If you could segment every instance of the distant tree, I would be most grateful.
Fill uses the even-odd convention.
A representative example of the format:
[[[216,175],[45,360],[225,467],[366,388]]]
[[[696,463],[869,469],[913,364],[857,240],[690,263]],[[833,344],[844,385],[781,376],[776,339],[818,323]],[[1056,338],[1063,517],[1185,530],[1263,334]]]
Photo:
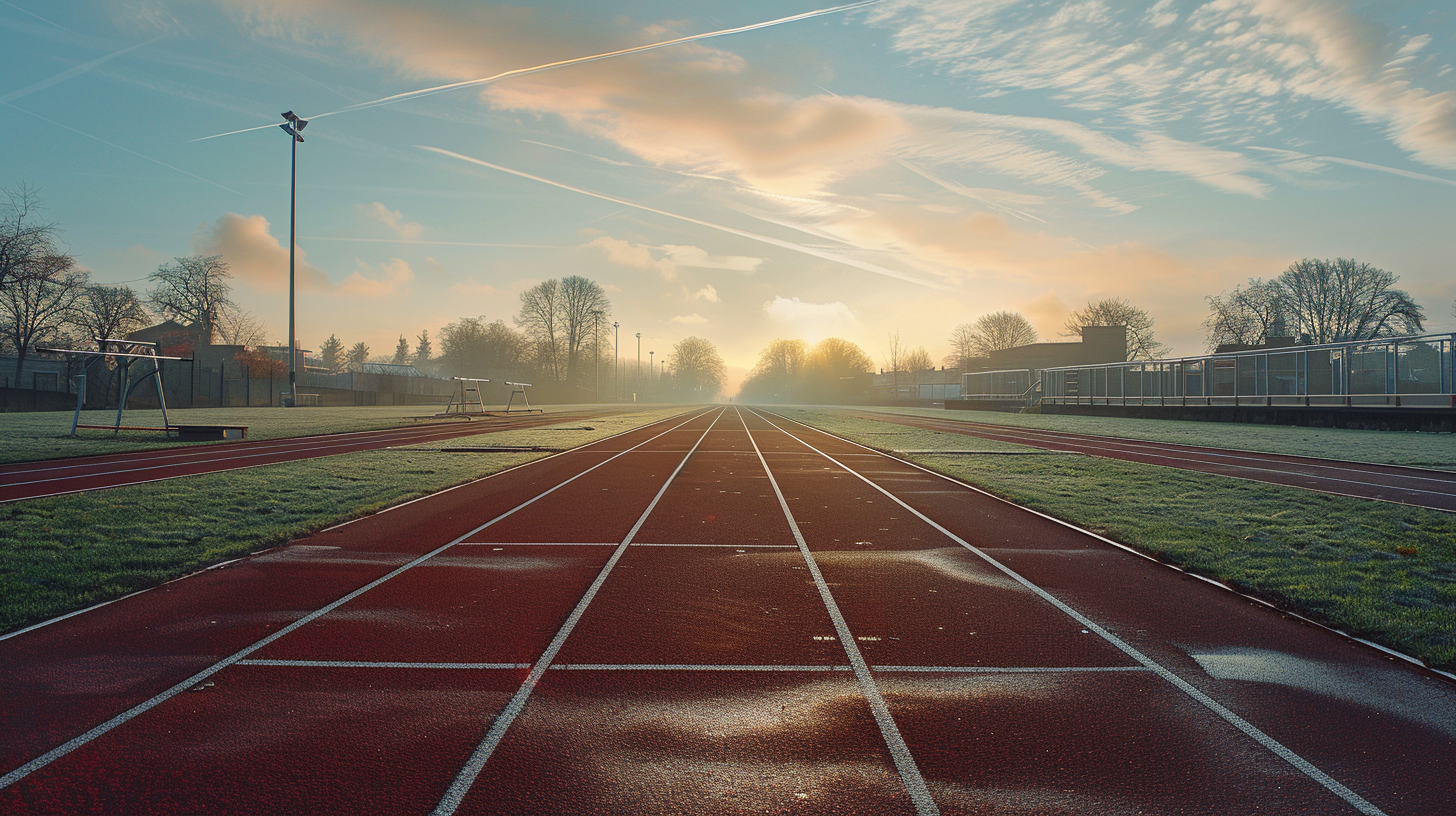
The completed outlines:
[[[1425,315],[1408,293],[1392,288],[1399,278],[1391,272],[1351,259],[1305,259],[1293,264],[1274,281],[1290,327],[1299,335],[1300,342],[1317,344],[1420,333]]]
[[[957,325],[953,328],[949,340],[951,350],[944,360],[944,364],[961,371],[967,370],[971,364],[971,360],[978,356],[975,342],[974,327],[972,323],[966,322]]]
[[[560,325],[562,313],[560,283],[557,279],[550,279],[530,288],[520,294],[521,310],[515,319],[516,325],[524,332],[531,342],[538,367],[543,374],[553,379],[562,379],[565,373],[563,355],[564,342]]]
[[[500,320],[488,323],[483,317],[461,319],[445,326],[440,333],[442,351],[439,361],[444,371],[452,375],[485,378],[501,378],[515,375],[526,369],[530,342],[524,334],[513,329]]]
[[[804,375],[805,359],[807,355],[807,344],[801,340],[775,339],[760,352],[758,361],[740,387],[740,398],[758,401],[792,402],[799,383]]]
[[[709,401],[715,398],[722,389],[726,378],[726,366],[715,346],[708,340],[691,335],[675,344],[666,361],[672,372],[673,381],[680,396],[692,401]]]
[[[917,385],[925,380],[928,373],[934,370],[935,366],[933,361],[924,345],[911,350],[906,354],[903,365],[908,375],[909,382]]]
[[[1207,332],[1207,347],[1210,352],[1223,344],[1258,345],[1266,342],[1269,337],[1282,336],[1288,331],[1281,291],[1274,281],[1265,282],[1257,278],[1251,278],[1241,287],[1237,286],[1231,291],[1206,298],[1211,311],[1202,324]]]
[[[398,340],[391,362],[395,364],[403,365],[408,363],[410,356],[410,346],[406,337],[401,334]]]
[[[414,364],[422,369],[429,364],[432,358],[433,349],[428,330],[424,328],[418,336],[413,359]]]
[[[254,346],[264,345],[267,339],[267,329],[265,324],[250,312],[235,305],[229,304],[220,309],[216,317],[215,328],[218,340],[225,345]]]
[[[74,321],[88,281],[86,273],[77,269],[73,259],[65,254],[30,259],[0,294],[0,334],[16,355],[15,375],[17,384],[22,373],[25,360],[37,345],[59,341],[63,333]]]
[[[337,372],[342,368],[345,360],[345,351],[343,343],[332,333],[328,339],[321,344],[319,350],[320,359],[323,367],[332,373]]]
[[[980,317],[972,323],[961,324],[952,335],[952,342],[954,347],[958,336],[963,336],[961,343],[968,347],[967,357],[984,357],[993,352],[1038,342],[1038,334],[1027,319],[1018,312],[998,311]]]
[[[610,313],[611,304],[600,284],[582,276],[570,276],[561,279],[560,287],[561,323],[563,328],[567,361],[566,378],[569,383],[578,384],[579,372],[587,370],[581,364],[582,355]]]
[[[894,393],[898,394],[901,374],[904,370],[905,357],[908,351],[901,338],[898,330],[888,335],[886,351],[882,358],[887,371],[891,373],[894,386]]]
[[[1110,298],[1095,302],[1089,301],[1085,308],[1072,313],[1066,323],[1064,336],[1082,336],[1082,326],[1124,326],[1127,332],[1128,359],[1154,359],[1167,353],[1169,347],[1157,341],[1154,335],[1154,321],[1147,311],[1137,307],[1120,298]]]
[[[346,364],[350,366],[360,365],[368,361],[369,357],[369,346],[360,340],[350,348],[345,358]]]
[[[849,389],[848,383],[874,371],[874,362],[858,345],[840,338],[826,338],[813,346],[806,355],[805,362],[806,375],[802,378],[804,395],[795,399],[806,402],[840,402]]]
[[[0,292],[15,280],[45,267],[44,259],[62,256],[57,227],[52,223],[40,220],[39,215],[44,208],[36,188],[24,184],[13,188],[0,188]]]
[[[75,316],[76,327],[84,334],[83,343],[95,338],[110,339],[119,339],[146,325],[149,315],[132,289],[124,285],[111,285],[93,284],[86,287],[77,305]]]
[[[204,343],[212,342],[218,319],[226,309],[235,306],[230,297],[230,269],[220,255],[177,257],[172,264],[163,264],[148,277],[154,284],[148,295],[149,302],[161,314],[187,325],[196,325]]]

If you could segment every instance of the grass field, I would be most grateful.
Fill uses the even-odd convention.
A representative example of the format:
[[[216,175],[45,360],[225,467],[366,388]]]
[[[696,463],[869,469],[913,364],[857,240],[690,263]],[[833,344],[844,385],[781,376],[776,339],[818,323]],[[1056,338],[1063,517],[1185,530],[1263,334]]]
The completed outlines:
[[[382,429],[416,424],[411,417],[432,415],[442,406],[383,406],[377,407],[285,408],[275,407],[185,409],[167,411],[171,424],[222,424],[247,426],[250,441]],[[215,442],[187,443],[166,440],[160,432],[124,432],[118,436],[108,431],[82,430],[74,440],[69,435],[73,414],[68,412],[0,413],[0,464],[8,463],[211,444]],[[162,424],[160,410],[138,410],[125,413],[125,424],[159,428]],[[544,406],[547,413],[599,410],[632,410],[633,406]],[[115,422],[115,411],[87,411],[82,414],[81,424],[107,424]]]
[[[397,504],[549,455],[545,453],[449,453],[438,448],[481,443],[481,437],[466,437],[422,446],[362,452],[182,478],[128,487],[0,505],[0,634],[80,608],[111,599]],[[496,432],[484,438],[492,446],[574,447],[680,413],[681,407],[644,411],[547,427]]]
[[[1031,414],[933,409],[869,407],[853,409],[927,417],[942,420],[954,420],[1184,444],[1375,463],[1404,465],[1456,470],[1456,434],[1351,430],[1168,420]]]
[[[1328,495],[1291,488],[1096,457],[1061,454],[1028,456],[917,454],[905,458],[1028,507],[1069,522],[1344,631],[1410,654],[1446,671],[1456,670],[1456,514]],[[784,409],[782,414],[880,450],[970,450],[996,453],[1025,447],[904,427],[826,410]]]

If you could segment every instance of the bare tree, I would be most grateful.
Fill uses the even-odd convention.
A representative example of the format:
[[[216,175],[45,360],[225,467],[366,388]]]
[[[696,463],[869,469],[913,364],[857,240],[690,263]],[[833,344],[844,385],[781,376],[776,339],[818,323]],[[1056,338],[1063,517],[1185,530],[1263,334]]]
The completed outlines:
[[[220,309],[216,317],[215,328],[218,340],[227,345],[252,346],[264,345],[267,338],[267,329],[265,324],[250,312],[234,305],[229,304]]]
[[[826,338],[813,346],[806,355],[805,362],[806,375],[803,379],[807,401],[840,401],[846,392],[846,382],[874,372],[874,362],[858,345],[840,338]]]
[[[560,280],[561,324],[563,328],[567,358],[566,376],[568,383],[577,384],[580,357],[588,342],[599,330],[604,318],[610,314],[610,302],[600,284],[581,276],[570,276]]]
[[[949,366],[961,371],[967,370],[971,364],[970,361],[977,356],[973,323],[965,322],[953,327],[949,340],[951,351],[944,361],[945,365]]]
[[[1274,281],[1267,282],[1251,277],[1242,288],[1237,286],[1232,291],[1206,298],[1210,307],[1210,313],[1203,323],[1207,333],[1208,350],[1212,351],[1222,344],[1257,345],[1266,342],[1269,337],[1282,336],[1288,330],[1280,290]]]
[[[524,334],[512,329],[500,320],[487,323],[483,317],[461,319],[445,326],[440,333],[442,352],[439,359],[444,370],[451,375],[477,377],[494,377],[514,376],[527,366],[527,358],[531,342]]]
[[[133,290],[123,284],[118,286],[94,284],[86,287],[76,309],[75,322],[87,340],[94,338],[123,338],[131,332],[143,327],[149,319],[148,314]]]
[[[516,325],[525,332],[532,344],[537,363],[542,372],[553,379],[561,379],[564,373],[562,354],[563,342],[559,325],[561,292],[559,280],[551,279],[530,288],[520,295],[521,311],[515,319]]]
[[[212,343],[217,321],[225,309],[236,305],[230,300],[229,268],[220,255],[177,257],[172,264],[163,264],[148,278],[155,284],[147,297],[156,310],[165,316],[199,328],[203,343]]]
[[[934,369],[934,363],[927,350],[923,345],[907,352],[902,363],[904,370],[908,373],[910,382],[914,384],[920,384],[925,373]]]
[[[886,367],[891,373],[894,386],[894,393],[898,396],[898,387],[900,379],[900,374],[903,369],[904,358],[908,351],[901,339],[899,331],[898,330],[888,335],[887,350],[882,359]]]
[[[1154,359],[1167,353],[1169,347],[1157,341],[1154,335],[1154,321],[1147,311],[1137,307],[1120,298],[1110,298],[1095,302],[1089,301],[1085,308],[1072,313],[1066,323],[1064,336],[1081,336],[1083,326],[1122,326],[1127,329],[1128,359]]]
[[[0,254],[0,292],[15,280],[34,271],[47,258],[61,256],[56,225],[40,220],[39,215],[43,208],[38,191],[33,187],[23,184],[14,188],[0,188]]]
[[[1425,315],[1407,292],[1392,287],[1400,279],[1391,272],[1351,259],[1305,259],[1293,264],[1274,281],[1291,328],[1299,334],[1301,342],[1316,344],[1420,333]]]
[[[761,351],[758,361],[740,388],[740,394],[749,399],[766,399],[774,401],[789,402],[793,401],[796,388],[804,373],[807,346],[803,340],[775,339]]]
[[[393,364],[403,365],[408,363],[410,355],[410,346],[406,337],[401,334],[398,340],[394,354],[391,360]]]
[[[18,384],[26,358],[37,344],[57,341],[67,326],[73,323],[88,281],[86,273],[77,269],[72,258],[64,254],[30,259],[0,294],[0,332],[16,354],[16,380]]]
[[[666,362],[671,367],[674,380],[681,395],[695,401],[711,400],[722,390],[726,377],[726,366],[714,345],[706,339],[690,336],[675,344]]]
[[[1025,317],[1016,312],[998,311],[980,317],[971,324],[962,324],[956,329],[966,328],[964,343],[969,345],[970,357],[984,357],[993,352],[1033,343],[1039,339],[1036,331]],[[952,337],[954,343],[956,335]]]

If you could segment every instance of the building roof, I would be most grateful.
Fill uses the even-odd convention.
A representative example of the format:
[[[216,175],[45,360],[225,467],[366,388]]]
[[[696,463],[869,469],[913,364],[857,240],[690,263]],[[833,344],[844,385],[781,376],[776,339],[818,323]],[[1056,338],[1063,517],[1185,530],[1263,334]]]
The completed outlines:
[[[386,363],[365,362],[351,365],[350,369],[360,373],[412,377],[425,377],[423,373],[413,365]]]

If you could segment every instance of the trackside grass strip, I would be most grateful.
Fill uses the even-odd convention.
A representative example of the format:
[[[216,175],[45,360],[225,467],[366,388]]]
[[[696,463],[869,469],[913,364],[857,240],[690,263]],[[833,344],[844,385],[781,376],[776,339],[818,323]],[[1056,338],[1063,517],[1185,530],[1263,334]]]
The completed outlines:
[[[574,447],[681,413],[683,408],[670,408],[450,440],[417,447],[367,451],[174,479],[147,484],[0,505],[0,634],[148,587],[254,551],[279,545],[329,526],[549,455],[545,452],[451,453],[438,448],[470,444],[472,439],[494,446]]]
[[[1069,455],[1005,456],[993,452],[1024,447],[905,427],[830,411],[787,409],[782,414],[879,450],[981,450],[989,455],[911,454],[903,458],[1109,538],[1322,623],[1414,656],[1441,670],[1456,671],[1456,514],[1360,499],[1333,496],[1288,487],[1089,456]]]

